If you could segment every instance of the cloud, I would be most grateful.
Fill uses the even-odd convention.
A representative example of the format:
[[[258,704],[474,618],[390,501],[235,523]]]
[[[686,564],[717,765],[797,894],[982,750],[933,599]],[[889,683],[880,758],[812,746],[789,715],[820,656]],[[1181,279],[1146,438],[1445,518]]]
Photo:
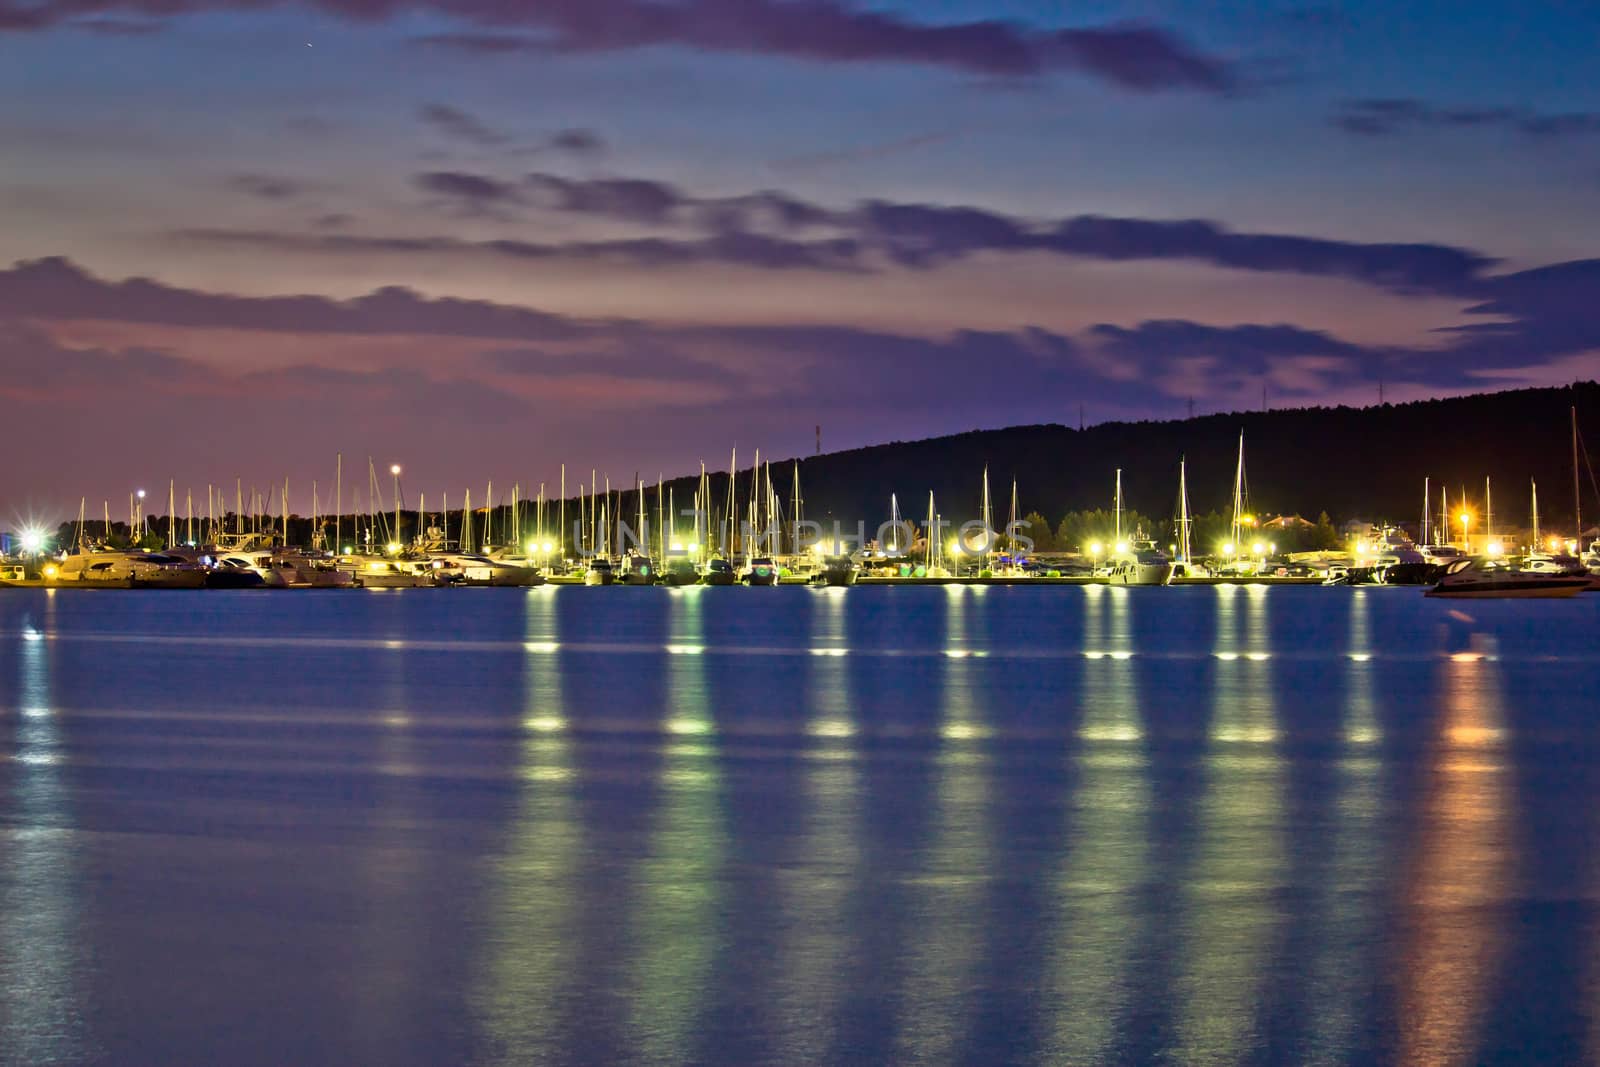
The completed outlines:
[[[262,331],[379,334],[412,334],[532,340],[574,336],[580,325],[561,316],[526,308],[453,298],[429,299],[402,287],[387,287],[348,301],[316,296],[245,297],[178,288],[140,277],[112,283],[95,277],[67,259],[57,257],[21,262],[0,273],[0,317],[67,320],[99,320]]]
[[[299,197],[311,189],[309,184],[293,179],[264,174],[239,174],[229,178],[226,184],[234,190],[259,199],[274,201],[290,200]]]
[[[579,128],[569,128],[557,132],[549,140],[548,144],[550,148],[575,155],[593,155],[603,153],[607,147],[603,138],[593,131]]]
[[[395,21],[417,10],[460,26],[418,40],[481,54],[525,51],[586,54],[675,45],[716,53],[768,55],[835,64],[910,64],[992,76],[1029,77],[1056,71],[1077,72],[1132,91],[1182,90],[1215,93],[1232,88],[1236,79],[1231,63],[1197,50],[1166,28],[1142,24],[1057,28],[994,20],[945,23],[914,21],[898,14],[864,9],[840,0],[546,0],[535,3],[508,3],[501,0],[301,0],[45,0],[31,4],[0,0],[0,31],[22,32],[48,29],[89,13],[102,17],[155,12],[167,17],[210,12],[301,6],[352,22]]]
[[[496,214],[498,209],[514,206],[524,201],[514,185],[479,174],[455,171],[436,171],[418,175],[414,180],[419,187],[452,209],[468,214]]]
[[[426,103],[418,109],[418,119],[429,127],[449,138],[482,147],[492,147],[504,145],[510,140],[508,136],[490,127],[477,118],[458,108],[440,103]]]
[[[1460,129],[1487,128],[1509,130],[1537,139],[1562,139],[1600,134],[1600,112],[1542,113],[1520,107],[1447,107],[1412,98],[1375,98],[1344,101],[1329,119],[1334,126],[1348,133],[1368,137],[1386,137],[1417,129]]]
[[[828,230],[840,241],[828,256],[810,258],[819,269],[862,271],[874,255],[901,267],[925,269],[981,253],[1032,252],[1106,261],[1177,260],[1201,262],[1236,270],[1345,278],[1404,294],[1472,295],[1477,281],[1496,260],[1455,246],[1420,243],[1363,243],[1287,234],[1238,233],[1210,220],[1153,220],[1085,215],[1043,222],[972,207],[868,200],[852,208],[834,209],[773,190],[732,197],[700,197],[667,182],[614,177],[582,179],[534,173],[525,180],[537,207],[637,224],[693,226],[754,241],[757,233]],[[462,180],[462,195],[482,200],[511,200],[516,190],[494,179]],[[702,256],[739,243],[701,245]],[[800,258],[773,259],[787,270],[801,264]],[[612,252],[623,255],[627,243],[612,242]],[[760,260],[741,255],[743,265],[760,265]]]

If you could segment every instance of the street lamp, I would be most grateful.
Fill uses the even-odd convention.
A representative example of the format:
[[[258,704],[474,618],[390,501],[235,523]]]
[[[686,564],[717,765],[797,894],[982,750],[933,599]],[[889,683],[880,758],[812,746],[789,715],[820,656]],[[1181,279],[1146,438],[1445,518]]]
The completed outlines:
[[[1458,519],[1462,529],[1463,537],[1463,551],[1470,553],[1470,543],[1468,531],[1471,519],[1471,516],[1469,512],[1464,511],[1459,514]]]

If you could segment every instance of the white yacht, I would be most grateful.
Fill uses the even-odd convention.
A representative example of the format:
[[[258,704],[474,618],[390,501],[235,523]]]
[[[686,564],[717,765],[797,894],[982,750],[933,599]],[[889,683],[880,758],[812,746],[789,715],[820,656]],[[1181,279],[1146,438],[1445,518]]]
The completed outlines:
[[[162,554],[131,551],[94,551],[68,555],[56,569],[53,581],[63,584],[100,587],[194,589],[203,588],[206,583],[206,569],[179,557]]]
[[[605,586],[613,584],[615,580],[615,573],[610,560],[602,556],[595,556],[589,560],[584,577],[584,584],[588,586]]]
[[[442,584],[525,587],[541,585],[546,581],[545,576],[532,566],[508,557],[495,558],[488,556],[470,553],[431,552],[428,559],[436,581]]]
[[[620,575],[621,583],[628,585],[651,585],[656,583],[659,577],[651,558],[631,551],[624,557]]]
[[[332,558],[314,557],[278,550],[251,549],[224,553],[217,558],[217,567],[222,570],[255,573],[266,587],[282,589],[299,588],[350,588],[356,583],[351,564]]]
[[[1501,560],[1468,558],[1454,562],[1435,586],[1425,594],[1431,597],[1460,598],[1552,598],[1572,596],[1589,589],[1590,577],[1516,569]]]
[[[1124,545],[1119,545],[1111,558],[1107,576],[1111,584],[1137,586],[1159,586],[1167,584],[1173,573],[1173,561],[1167,554],[1159,550],[1153,541],[1140,539],[1128,542]]]

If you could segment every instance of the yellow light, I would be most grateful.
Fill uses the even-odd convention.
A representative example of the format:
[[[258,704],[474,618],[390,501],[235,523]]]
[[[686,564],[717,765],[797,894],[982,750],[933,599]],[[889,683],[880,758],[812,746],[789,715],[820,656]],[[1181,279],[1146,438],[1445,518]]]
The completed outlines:
[[[1222,554],[1226,556],[1232,556],[1235,551],[1235,545],[1230,542],[1224,544],[1222,547]]]
[[[1469,525],[1471,518],[1470,512],[1463,512],[1459,514],[1458,519],[1459,523],[1465,528]]]
[[[1275,542],[1268,542],[1268,549],[1269,553],[1276,554],[1276,547]]]
[[[1257,541],[1252,546],[1253,555],[1254,554],[1259,556],[1263,554],[1265,550],[1265,545],[1261,542]]]
[[[947,555],[954,556],[960,553],[961,547],[958,539],[952,539],[947,546]]]
[[[679,553],[683,551],[683,543],[674,541],[671,545],[671,551],[675,553]]]
[[[43,574],[45,578],[53,578],[57,576],[59,570],[53,565],[48,565],[43,570]]]
[[[1550,540],[1550,550],[1553,552],[1560,552],[1562,545],[1562,540],[1558,537],[1552,537]]]
[[[539,547],[537,543],[531,541],[526,544],[526,554],[530,556],[536,555],[538,553]]]
[[[698,552],[700,547],[698,543],[692,542],[686,546],[686,552],[693,554]]]
[[[1115,546],[1116,552],[1119,554],[1126,554],[1129,550],[1129,546],[1127,542],[1123,541],[1118,541]]]
[[[1570,553],[1576,553],[1578,549],[1578,541],[1574,540],[1567,540],[1567,548]]]
[[[1256,517],[1248,515],[1241,518],[1241,523],[1254,527],[1256,525],[1257,521]]]
[[[399,464],[392,464],[390,470],[392,475],[397,476],[401,473],[401,468]]]
[[[389,554],[398,554],[401,548],[400,544],[395,542],[391,542],[386,547]]]
[[[1504,547],[1502,543],[1498,541],[1491,541],[1487,547],[1488,553],[1495,556],[1503,555]]]
[[[1089,551],[1092,556],[1099,556],[1103,550],[1103,546],[1100,542],[1096,541],[1089,544]]]
[[[820,541],[811,545],[811,550],[812,554],[820,558],[826,554],[826,546]]]
[[[345,546],[343,550],[343,554],[348,555],[353,553],[353,546]]]

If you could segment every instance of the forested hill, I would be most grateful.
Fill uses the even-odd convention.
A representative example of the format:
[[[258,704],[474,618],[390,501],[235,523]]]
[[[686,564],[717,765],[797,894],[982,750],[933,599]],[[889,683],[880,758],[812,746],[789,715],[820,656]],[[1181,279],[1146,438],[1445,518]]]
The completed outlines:
[[[1012,478],[1017,480],[1021,512],[1037,511],[1054,519],[1070,510],[1111,507],[1116,469],[1122,468],[1125,506],[1158,517],[1174,512],[1180,457],[1186,457],[1191,508],[1197,513],[1229,506],[1240,432],[1244,434],[1248,490],[1252,508],[1265,513],[1297,513],[1313,518],[1324,510],[1336,519],[1415,521],[1421,514],[1424,477],[1432,478],[1434,501],[1442,484],[1454,500],[1464,487],[1475,510],[1481,508],[1486,476],[1493,479],[1494,513],[1508,524],[1527,523],[1530,480],[1538,480],[1542,522],[1569,523],[1574,510],[1570,410],[1576,406],[1579,429],[1592,456],[1600,439],[1600,385],[1587,381],[1571,387],[1522,390],[1366,408],[1316,408],[1212,415],[1177,421],[1100,424],[1081,431],[1058,425],[1023,426],[876,446],[803,459],[799,467],[807,518],[881,521],[894,491],[907,518],[924,518],[930,489],[945,517],[969,517],[978,511],[982,471],[988,465],[997,522],[1007,513]],[[1582,479],[1586,520],[1600,517],[1600,503],[1585,469]],[[791,461],[773,464],[773,484],[787,501]]]

